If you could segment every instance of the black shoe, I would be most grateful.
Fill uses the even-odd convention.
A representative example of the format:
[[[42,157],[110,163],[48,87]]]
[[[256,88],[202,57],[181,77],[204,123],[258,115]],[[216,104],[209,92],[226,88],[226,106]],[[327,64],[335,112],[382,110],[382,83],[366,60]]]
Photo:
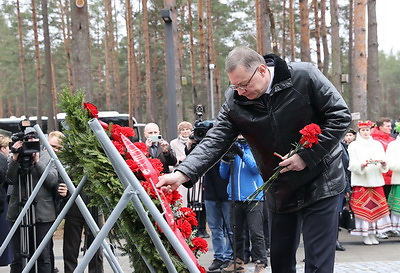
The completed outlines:
[[[220,269],[223,269],[229,266],[230,261],[228,260],[224,262],[223,263],[220,267]]]
[[[338,240],[336,240],[336,251],[345,251],[346,250]]]
[[[244,264],[248,264],[250,261],[250,257],[244,257]]]
[[[212,263],[208,268],[209,271],[214,271],[218,270],[219,271],[221,267],[224,263],[223,261],[216,259],[214,259]]]

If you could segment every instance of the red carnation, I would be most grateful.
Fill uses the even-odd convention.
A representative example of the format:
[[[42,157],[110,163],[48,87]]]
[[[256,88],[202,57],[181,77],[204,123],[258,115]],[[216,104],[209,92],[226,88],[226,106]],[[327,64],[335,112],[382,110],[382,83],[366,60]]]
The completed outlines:
[[[156,199],[158,198],[153,186],[150,182],[144,181],[145,182],[141,182],[142,187],[143,187],[152,199]]]
[[[300,144],[304,146],[305,148],[309,148],[313,146],[311,145],[318,143],[318,135],[322,133],[321,129],[320,128],[317,124],[311,123],[303,128],[303,129],[299,131],[302,135],[301,139],[300,140]]]
[[[162,172],[163,170],[163,165],[161,161],[157,158],[148,158],[148,160],[149,160],[151,164],[158,173]]]
[[[181,232],[184,237],[184,238],[188,239],[191,236],[192,232],[192,226],[189,222],[184,219],[181,218],[181,219],[176,220],[176,225],[177,227]]]
[[[186,207],[181,207],[180,210],[184,216],[184,217],[191,225],[196,226],[198,225],[198,223],[196,215],[194,211],[190,208]]]
[[[146,144],[142,142],[137,142],[133,143],[147,158],[149,152],[148,151]]]
[[[198,237],[194,237],[192,241],[193,246],[191,247],[192,251],[199,251],[203,253],[206,253],[208,250],[208,245],[207,241],[202,238]]]
[[[172,192],[171,196],[172,200],[171,198],[171,203],[174,203],[178,201],[182,198],[182,195],[176,190],[175,190],[173,191]]]
[[[89,113],[91,117],[96,118],[98,118],[98,112],[97,107],[90,103],[84,103],[84,109],[88,110]]]
[[[135,173],[139,172],[140,170],[140,169],[137,163],[134,161],[130,159],[129,159],[127,160],[126,161],[126,162],[130,169]]]
[[[112,142],[120,154],[123,155],[125,154],[125,146],[123,145],[119,142],[112,140]]]

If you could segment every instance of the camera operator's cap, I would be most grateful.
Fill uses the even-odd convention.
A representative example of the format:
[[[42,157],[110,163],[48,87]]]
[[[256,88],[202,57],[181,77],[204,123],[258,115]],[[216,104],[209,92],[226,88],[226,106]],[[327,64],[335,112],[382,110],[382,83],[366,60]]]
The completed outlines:
[[[37,134],[36,130],[32,127],[26,127],[24,133],[26,135],[37,135]]]

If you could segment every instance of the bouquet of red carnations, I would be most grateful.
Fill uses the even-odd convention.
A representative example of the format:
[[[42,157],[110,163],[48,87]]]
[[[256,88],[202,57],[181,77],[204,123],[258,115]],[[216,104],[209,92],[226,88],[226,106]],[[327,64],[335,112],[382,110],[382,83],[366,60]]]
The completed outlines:
[[[317,124],[311,123],[299,131],[302,135],[299,142],[295,144],[293,144],[294,148],[289,151],[287,158],[291,157],[299,151],[302,147],[306,148],[310,148],[314,144],[318,143],[318,135],[322,133],[321,129]],[[281,170],[286,167],[281,166],[277,166],[275,170],[274,174],[262,185],[254,192],[248,197],[248,201],[253,201],[262,191],[264,196],[272,184],[279,176]],[[280,154],[274,153],[277,157],[284,158]]]

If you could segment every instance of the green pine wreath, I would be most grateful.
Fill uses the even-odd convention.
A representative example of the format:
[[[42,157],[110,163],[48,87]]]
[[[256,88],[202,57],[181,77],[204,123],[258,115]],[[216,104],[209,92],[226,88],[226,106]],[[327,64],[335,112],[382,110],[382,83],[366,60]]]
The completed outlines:
[[[85,193],[91,197],[91,206],[97,206],[104,214],[106,219],[116,205],[122,195],[124,189],[106,155],[96,137],[88,125],[88,121],[97,116],[97,110],[93,105],[84,103],[84,94],[81,90],[72,95],[68,88],[60,93],[60,107],[66,114],[66,119],[67,126],[63,130],[65,137],[62,142],[64,148],[59,154],[60,159],[71,179],[75,184],[79,182],[85,173],[88,173],[88,180],[84,188]],[[168,272],[166,267],[138,215],[132,204],[131,202],[123,212],[109,235],[109,239],[116,243],[123,254],[129,256],[130,263],[135,272],[150,272],[142,257],[146,258],[147,262],[153,266],[156,272]],[[178,272],[188,272],[187,266],[182,262],[169,242],[161,232],[160,236],[169,255]],[[205,241],[195,236],[191,229],[186,241],[197,257],[207,251],[207,245]],[[193,221],[186,209],[179,207],[181,201],[173,203],[172,210],[186,220]],[[112,140],[112,128],[119,128],[110,123],[107,133]],[[140,180],[140,175],[135,166],[129,166]],[[154,203],[159,207],[159,200],[153,199]],[[205,272],[204,268],[199,266],[200,272]],[[121,132],[126,127],[121,127]],[[116,145],[117,149],[122,149]]]

